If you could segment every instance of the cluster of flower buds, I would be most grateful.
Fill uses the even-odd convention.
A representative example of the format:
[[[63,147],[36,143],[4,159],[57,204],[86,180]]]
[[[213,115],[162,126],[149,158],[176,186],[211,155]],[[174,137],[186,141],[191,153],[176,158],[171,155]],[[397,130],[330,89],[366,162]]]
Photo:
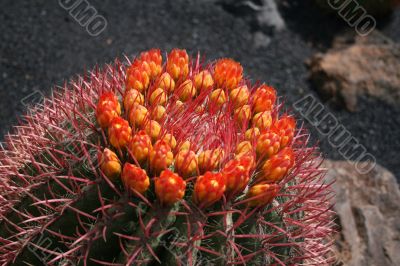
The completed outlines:
[[[275,114],[276,90],[269,86],[263,85],[251,90],[243,79],[243,68],[239,63],[231,59],[221,59],[208,69],[192,69],[186,50],[174,49],[169,54],[163,70],[161,51],[154,49],[140,54],[126,70],[126,87],[122,97],[123,111],[116,95],[110,91],[100,95],[95,116],[100,127],[108,132],[109,147],[105,148],[100,158],[100,167],[105,176],[113,181],[121,180],[128,191],[143,194],[150,188],[150,183],[154,182],[155,193],[161,205],[172,205],[184,198],[187,182],[194,182],[192,197],[194,202],[204,208],[211,206],[225,195],[229,201],[242,193],[247,193],[249,206],[267,205],[279,192],[279,183],[287,174],[294,165],[294,153],[291,147],[294,137],[296,124],[294,119],[286,114],[280,117]],[[205,95],[204,102],[192,109],[195,113],[215,112],[231,114],[239,141],[232,149],[227,149],[223,146],[212,149],[194,146],[188,139],[176,139],[171,129],[166,126],[165,121],[172,121],[174,112],[167,111],[172,105],[177,110],[187,110],[184,105],[190,105],[198,95]]]

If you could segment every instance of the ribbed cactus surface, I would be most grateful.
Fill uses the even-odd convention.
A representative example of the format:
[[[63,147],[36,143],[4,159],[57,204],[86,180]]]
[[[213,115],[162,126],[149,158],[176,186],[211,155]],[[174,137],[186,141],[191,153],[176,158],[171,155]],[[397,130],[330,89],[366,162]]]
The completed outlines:
[[[85,75],[57,90],[41,104],[31,109],[8,136],[0,157],[0,264],[5,265],[252,265],[326,265],[332,261],[330,249],[333,227],[330,184],[325,183],[318,149],[308,144],[309,136],[293,116],[285,112],[274,88],[245,78],[242,66],[232,59],[221,59],[205,64],[197,57],[191,59],[185,50],[174,49],[163,57],[159,49],[152,49],[123,64],[118,61]]]

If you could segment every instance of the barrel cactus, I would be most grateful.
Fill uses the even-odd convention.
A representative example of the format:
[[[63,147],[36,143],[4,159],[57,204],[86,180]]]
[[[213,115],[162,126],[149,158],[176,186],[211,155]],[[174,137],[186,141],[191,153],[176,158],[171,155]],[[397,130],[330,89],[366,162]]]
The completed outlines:
[[[274,88],[264,84],[253,84],[244,77],[242,65],[231,59],[221,59],[207,64],[201,63],[200,56],[190,58],[185,50],[173,49],[164,59],[159,49],[151,49],[124,63],[118,61],[103,68],[98,68],[57,90],[41,104],[31,108],[11,134],[7,135],[0,156],[0,261],[2,265],[262,265],[327,264],[332,261],[331,236],[334,229],[330,184],[324,183],[324,171],[320,168],[321,160],[317,147],[308,144],[309,135],[283,107]]]

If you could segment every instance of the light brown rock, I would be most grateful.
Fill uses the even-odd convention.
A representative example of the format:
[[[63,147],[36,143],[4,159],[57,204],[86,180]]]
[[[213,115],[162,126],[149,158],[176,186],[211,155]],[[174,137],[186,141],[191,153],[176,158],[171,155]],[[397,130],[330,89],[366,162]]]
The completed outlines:
[[[308,62],[310,69],[310,78],[314,83],[319,93],[325,98],[333,99],[340,103],[344,103],[348,110],[353,111],[357,110],[357,98],[362,95],[366,95],[377,98],[395,106],[400,104],[400,45],[392,42],[378,32],[375,32],[366,38],[357,37],[353,38],[352,43],[346,45],[342,38],[337,40],[333,48],[324,54],[317,54]]]
[[[378,165],[371,171],[366,174],[359,174],[353,164],[345,161],[328,161],[323,164],[328,170],[327,176],[328,180],[337,179],[334,188],[337,194],[335,207],[338,217],[337,221],[340,229],[336,239],[336,249],[338,261],[338,265],[357,265],[373,266],[400,265],[400,191],[394,175],[384,168]]]

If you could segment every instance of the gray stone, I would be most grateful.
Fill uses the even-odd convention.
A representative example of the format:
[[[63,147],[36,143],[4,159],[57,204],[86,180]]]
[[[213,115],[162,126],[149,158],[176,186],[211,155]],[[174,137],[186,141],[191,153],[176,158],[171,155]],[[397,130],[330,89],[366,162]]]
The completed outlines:
[[[364,174],[358,173],[353,163],[344,161],[331,161],[327,160],[323,165],[328,169],[327,176],[328,180],[336,180],[334,187],[337,194],[335,202],[335,210],[338,216],[337,220],[340,230],[336,238],[336,246],[335,250],[338,258],[338,264],[350,265],[369,265],[373,266],[400,265],[400,210],[399,206],[400,198],[400,191],[394,175],[384,168],[378,165],[368,173]]]

